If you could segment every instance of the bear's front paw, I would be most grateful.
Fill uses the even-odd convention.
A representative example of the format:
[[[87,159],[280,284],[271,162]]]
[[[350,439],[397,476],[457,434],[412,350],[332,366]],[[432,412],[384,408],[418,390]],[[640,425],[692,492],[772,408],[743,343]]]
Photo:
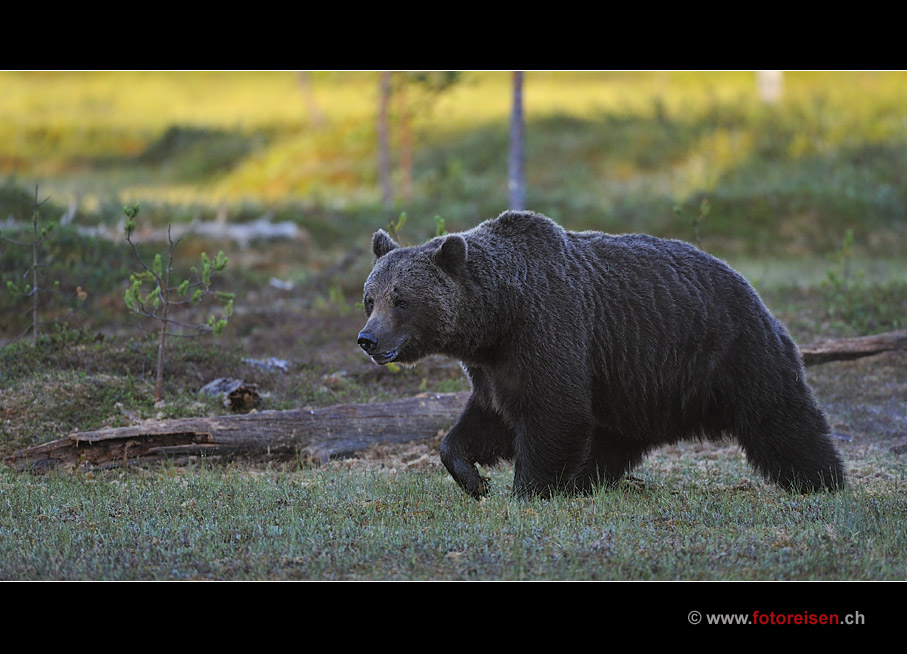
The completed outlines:
[[[478,470],[475,460],[472,456],[465,455],[452,442],[449,435],[442,444],[440,452],[441,461],[453,478],[462,489],[475,499],[480,499],[488,494],[490,485],[489,478],[481,475]]]
[[[475,499],[479,500],[487,496],[490,490],[490,480],[487,476],[480,475],[475,465],[473,464],[468,466],[470,474],[465,475],[456,479],[464,490]]]
[[[475,495],[476,499],[480,499],[488,495],[490,491],[490,478],[486,476],[480,474],[478,475],[479,483],[479,487]]]
[[[449,471],[460,487],[475,499],[481,499],[487,495],[490,487],[489,478],[480,475],[475,464],[460,459],[452,462],[448,461],[444,462]]]

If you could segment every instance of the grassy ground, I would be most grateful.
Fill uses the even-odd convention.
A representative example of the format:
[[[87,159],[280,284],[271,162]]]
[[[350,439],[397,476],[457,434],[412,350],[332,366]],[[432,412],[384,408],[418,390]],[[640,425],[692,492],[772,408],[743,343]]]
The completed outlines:
[[[904,572],[904,480],[876,484],[876,490],[859,485],[837,496],[793,496],[751,481],[736,455],[722,451],[697,452],[696,481],[673,465],[651,464],[640,481],[585,498],[516,503],[500,492],[480,504],[467,499],[436,466],[398,468],[341,464],[305,470],[190,469],[51,476],[24,482],[5,474],[0,481],[5,508],[28,520],[2,515],[4,577],[39,579],[593,579],[760,579],[764,580],[900,579]],[[877,473],[899,476],[880,459]],[[689,452],[672,455],[690,466]],[[506,485],[502,470],[493,479]]]
[[[417,115],[413,198],[388,209],[378,206],[373,119],[377,80],[373,74],[316,74],[310,82],[326,122],[317,129],[294,74],[0,73],[0,219],[30,220],[34,182],[51,201],[41,208],[42,224],[75,207],[72,224],[57,226],[42,246],[41,340],[36,348],[20,336],[29,324],[29,299],[6,290],[6,280],[21,284],[31,249],[0,240],[0,455],[76,431],[165,417],[222,413],[220,403],[197,395],[199,387],[219,376],[239,377],[260,384],[263,410],[382,400],[423,392],[466,389],[456,364],[436,359],[398,372],[366,361],[354,340],[364,318],[356,305],[371,261],[364,249],[372,230],[407,211],[403,237],[414,243],[433,233],[437,214],[454,230],[498,213],[505,196],[508,82],[505,74],[471,74]],[[907,441],[907,359],[902,352],[809,368],[809,379],[829,416],[852,483],[838,495],[793,496],[761,482],[733,446],[689,445],[658,450],[619,488],[580,498],[515,503],[508,495],[512,469],[493,469],[494,492],[477,504],[458,491],[438,462],[436,441],[376,450],[317,468],[294,462],[262,466],[209,464],[28,476],[0,468],[0,579],[907,579],[904,453]],[[907,317],[904,106],[903,74],[788,74],[784,104],[767,108],[755,102],[752,74],[535,74],[527,76],[529,203],[570,227],[645,232],[693,240],[692,221],[710,201],[700,228],[702,245],[743,271],[800,342],[903,328]],[[241,223],[268,213],[305,229],[302,240],[238,245],[189,237],[180,242],[176,264],[183,270],[202,252],[224,249],[230,258],[222,288],[237,292],[236,313],[222,338],[171,340],[163,403],[153,402],[154,348],[123,305],[124,282],[137,267],[124,243],[79,235],[76,226],[115,227],[126,201],[141,201],[145,226],[214,218],[220,212]],[[249,361],[267,357],[286,359],[288,371],[264,370]],[[356,246],[364,250],[344,269],[323,275]],[[19,227],[0,226],[5,237],[28,238]],[[162,248],[141,242],[145,256]]]
[[[907,438],[907,356],[895,352],[859,361],[827,364],[810,369],[810,380],[831,420],[837,445],[846,459],[851,486],[841,495],[795,496],[764,483],[745,463],[737,447],[691,444],[657,451],[619,488],[580,498],[517,503],[508,496],[513,470],[507,465],[489,471],[495,484],[491,497],[477,505],[455,486],[438,461],[438,441],[368,451],[318,468],[297,462],[269,466],[195,464],[87,473],[56,472],[40,477],[0,471],[0,559],[5,579],[903,579],[907,574],[905,479],[902,457]],[[152,347],[120,335],[97,340],[88,333],[50,336],[36,349],[24,342],[0,350],[4,390],[0,403],[4,451],[56,438],[70,431],[131,424],[140,419],[224,413],[218,402],[195,395],[198,387],[220,375],[256,381],[265,395],[261,409],[284,408],[403,397],[421,391],[459,391],[466,386],[457,367],[440,360],[397,372],[375,366],[359,354],[353,341],[361,316],[327,305],[302,312],[267,311],[266,316],[241,315],[231,328],[247,337],[178,342],[168,361],[164,403],[153,403]],[[262,371],[242,359],[282,355],[292,363],[288,372]],[[809,305],[780,292],[793,316],[809,315]]]

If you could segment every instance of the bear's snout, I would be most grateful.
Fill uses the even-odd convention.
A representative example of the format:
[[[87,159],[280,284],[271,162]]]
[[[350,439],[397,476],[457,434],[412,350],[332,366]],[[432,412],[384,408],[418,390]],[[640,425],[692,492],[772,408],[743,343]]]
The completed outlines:
[[[400,351],[409,339],[408,334],[399,335],[393,332],[386,332],[380,324],[376,325],[371,320],[359,333],[357,343],[367,355],[380,365],[389,363],[397,359],[400,355]]]
[[[377,342],[376,337],[369,332],[364,330],[359,333],[357,342],[362,349],[370,356],[374,354],[377,348]]]

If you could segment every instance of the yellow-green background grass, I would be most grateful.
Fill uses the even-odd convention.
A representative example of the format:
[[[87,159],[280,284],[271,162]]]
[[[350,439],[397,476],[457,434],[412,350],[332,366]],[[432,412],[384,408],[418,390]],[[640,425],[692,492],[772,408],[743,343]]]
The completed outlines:
[[[312,94],[328,122],[322,131],[313,128],[296,72],[281,72],[0,72],[0,173],[43,178],[49,191],[54,190],[54,176],[70,180],[88,172],[94,159],[137,156],[172,125],[249,133],[265,129],[277,137],[226,175],[189,188],[175,180],[161,184],[151,176],[124,184],[124,200],[151,194],[158,200],[178,200],[305,197],[316,189],[339,197],[377,197],[374,170],[377,72],[311,73]],[[672,192],[679,197],[708,188],[753,151],[763,137],[765,107],[758,102],[754,72],[528,72],[524,98],[530,145],[533,139],[532,124],[557,115],[595,121],[606,115],[685,121],[712,120],[712,128],[658,167]],[[790,72],[785,75],[783,103],[774,122],[797,121],[798,132],[783,143],[784,155],[794,159],[854,144],[887,144],[904,142],[904,109],[907,105],[907,74],[896,72]],[[468,72],[425,113],[416,117],[416,147],[490,125],[506,125],[510,109],[510,74]],[[602,169],[603,182],[628,182],[641,172],[633,160],[639,153],[585,152],[585,164]],[[659,148],[650,130],[638,129],[634,139],[623,144],[628,149]],[[721,111],[730,106],[747,117],[722,126]],[[530,159],[527,164],[530,178],[547,163]],[[557,161],[559,170],[576,162]]]

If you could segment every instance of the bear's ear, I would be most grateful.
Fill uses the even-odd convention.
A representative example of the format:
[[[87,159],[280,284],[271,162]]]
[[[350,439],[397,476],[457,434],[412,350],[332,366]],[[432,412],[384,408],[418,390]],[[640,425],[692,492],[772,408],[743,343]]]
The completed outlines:
[[[376,259],[399,247],[399,245],[382,229],[380,229],[374,233],[372,241],[372,249]]]
[[[439,248],[433,255],[436,263],[443,269],[451,274],[455,274],[465,265],[467,258],[467,244],[464,238],[458,235],[448,235],[442,242]]]

